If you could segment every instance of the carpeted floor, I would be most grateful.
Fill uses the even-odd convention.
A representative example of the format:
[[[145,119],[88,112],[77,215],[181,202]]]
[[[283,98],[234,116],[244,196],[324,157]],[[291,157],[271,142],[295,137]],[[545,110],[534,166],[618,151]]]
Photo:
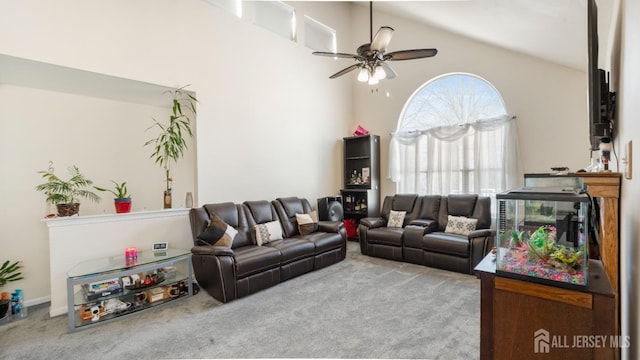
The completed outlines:
[[[360,254],[358,244],[349,242],[347,260],[321,270],[306,274],[250,296],[222,305],[202,291],[198,295],[116,321],[73,333],[67,333],[67,316],[48,318],[48,308],[31,309],[28,318],[0,326],[0,359],[125,359],[204,358],[376,358],[479,359],[480,305],[480,283],[474,276],[433,269],[422,266],[367,257]]]

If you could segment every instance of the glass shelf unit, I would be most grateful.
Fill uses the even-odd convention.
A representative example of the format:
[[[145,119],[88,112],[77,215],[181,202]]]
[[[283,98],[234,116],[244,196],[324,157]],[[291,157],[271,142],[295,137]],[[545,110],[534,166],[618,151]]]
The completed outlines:
[[[124,255],[107,257],[85,261],[78,264],[67,273],[68,324],[70,332],[117,319],[121,317],[162,305],[193,294],[193,280],[190,250],[168,249],[164,251],[140,251],[136,260],[126,260]]]

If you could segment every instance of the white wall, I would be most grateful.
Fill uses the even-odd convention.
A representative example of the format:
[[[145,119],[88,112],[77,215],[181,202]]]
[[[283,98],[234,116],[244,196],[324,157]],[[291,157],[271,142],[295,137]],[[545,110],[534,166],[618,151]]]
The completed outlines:
[[[482,43],[383,13],[377,13],[374,8],[374,33],[382,25],[392,26],[395,31],[388,51],[418,48],[438,48],[438,54],[432,58],[407,61],[389,62],[399,76],[393,80],[381,80],[377,92],[372,93],[369,85],[357,83],[354,89],[355,114],[351,128],[360,124],[372,132],[381,136],[381,176],[386,179],[382,182],[382,195],[395,193],[395,184],[387,179],[387,162],[390,133],[396,130],[399,116],[408,98],[427,81],[442,74],[454,72],[469,72],[480,76],[492,83],[504,98],[508,111],[517,117],[521,165],[524,173],[547,172],[554,166],[568,166],[573,171],[586,167],[590,157],[588,137],[587,102],[587,78],[585,72],[558,65]],[[354,6],[352,27],[354,43],[353,48],[368,41],[369,35],[368,7]]]
[[[638,322],[640,315],[640,270],[637,264],[640,257],[640,246],[638,245],[640,229],[640,210],[637,203],[640,198],[640,164],[638,160],[640,152],[640,124],[637,119],[640,112],[640,70],[638,66],[640,58],[640,24],[637,20],[640,16],[640,1],[634,0],[622,1],[622,26],[620,72],[620,85],[617,90],[619,95],[619,111],[618,132],[615,144],[619,157],[624,156],[624,145],[629,141],[633,141],[634,150],[633,169],[633,178],[629,180],[623,178],[620,210],[621,298],[622,334],[631,336],[631,349],[623,349],[623,359],[640,359],[640,330]]]
[[[198,203],[263,199],[294,195],[307,197],[313,203],[317,197],[337,193],[341,179],[341,138],[346,135],[351,112],[351,81],[331,81],[327,78],[336,66],[330,59],[315,57],[303,45],[304,34],[299,30],[300,43],[288,41],[252,24],[250,7],[245,10],[245,18],[240,19],[202,1],[141,0],[135,1],[64,0],[53,3],[31,0],[19,2],[0,0],[0,54],[12,56],[166,86],[190,85],[200,100],[197,124],[198,139],[180,165],[187,170],[176,169],[174,206],[184,205],[184,193],[195,189]],[[58,175],[69,165],[75,164],[99,185],[109,185],[108,179],[129,181],[134,199],[134,211],[160,208],[163,173],[148,157],[149,151],[141,145],[151,136],[144,132],[152,116],[165,117],[169,109],[9,85],[0,81],[0,154],[3,182],[0,193],[7,208],[0,220],[0,258],[23,260],[25,280],[10,284],[9,289],[22,288],[28,303],[46,301],[49,294],[48,253],[46,226],[40,220],[45,213],[44,196],[33,189],[40,179],[36,171],[46,168],[52,159]],[[339,44],[348,40],[349,7],[340,3],[295,3],[299,17],[308,14],[340,30]],[[108,195],[100,205],[83,203],[80,213],[85,215],[112,212]]]
[[[49,293],[49,257],[46,225],[40,220],[48,213],[56,212],[55,207],[45,204],[45,194],[35,191],[35,186],[45,181],[37,171],[47,169],[51,160],[57,175],[65,179],[69,178],[67,166],[74,165],[98,186],[112,188],[111,179],[120,182],[126,181],[133,200],[132,211],[159,210],[163,206],[164,172],[149,157],[151,150],[143,147],[144,142],[155,135],[144,130],[152,124],[152,117],[163,120],[169,116],[170,109],[158,107],[24,87],[0,84],[0,161],[3,179],[0,194],[6,209],[0,217],[1,241],[0,261],[7,259],[22,260],[25,280],[12,284],[8,288],[22,287],[27,300],[46,298]],[[185,192],[195,190],[194,152],[190,151],[174,170],[174,207],[184,207]],[[103,199],[99,204],[81,200],[80,215],[114,213],[113,194],[96,192]],[[94,239],[89,237],[83,241],[89,246]]]
[[[234,36],[218,36],[211,63],[204,62],[200,68],[205,71],[197,86],[199,95],[206,96],[202,101],[213,105],[201,111],[198,122],[198,161],[199,203],[272,199],[281,196],[294,196],[307,197],[313,205],[317,197],[337,193],[341,183],[342,137],[347,135],[351,111],[351,83],[348,79],[330,80],[328,76],[337,71],[341,66],[330,58],[311,55],[312,50],[304,47],[301,17],[307,14],[337,30],[339,47],[344,47],[348,39],[349,7],[341,3],[313,3],[298,2],[292,3],[298,14],[299,42],[294,43],[251,24],[251,7],[246,8],[246,17],[239,20],[217,11],[211,12],[209,22],[216,24]]]

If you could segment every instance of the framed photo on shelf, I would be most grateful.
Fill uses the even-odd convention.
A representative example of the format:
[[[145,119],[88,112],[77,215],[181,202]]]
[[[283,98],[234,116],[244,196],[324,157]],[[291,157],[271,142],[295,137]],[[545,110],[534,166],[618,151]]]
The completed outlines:
[[[367,183],[369,182],[370,174],[370,168],[368,167],[364,167],[366,168],[362,168],[362,181],[363,183]]]

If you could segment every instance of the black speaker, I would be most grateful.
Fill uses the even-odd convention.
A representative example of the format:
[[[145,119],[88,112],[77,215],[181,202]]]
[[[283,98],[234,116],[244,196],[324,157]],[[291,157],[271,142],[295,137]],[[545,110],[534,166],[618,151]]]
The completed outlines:
[[[328,196],[318,199],[317,202],[318,216],[320,221],[343,221],[343,215],[342,196]]]

